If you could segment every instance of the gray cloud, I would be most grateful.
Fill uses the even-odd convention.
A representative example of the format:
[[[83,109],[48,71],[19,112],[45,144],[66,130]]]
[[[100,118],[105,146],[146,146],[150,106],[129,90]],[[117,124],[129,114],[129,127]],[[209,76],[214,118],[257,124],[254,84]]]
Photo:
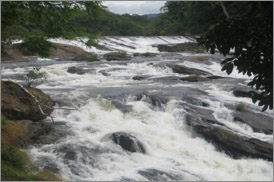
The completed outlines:
[[[138,15],[153,13],[160,13],[160,8],[164,5],[165,1],[104,1],[103,4],[104,5],[108,7],[108,10],[117,14],[126,14],[124,13],[133,14],[140,14]]]

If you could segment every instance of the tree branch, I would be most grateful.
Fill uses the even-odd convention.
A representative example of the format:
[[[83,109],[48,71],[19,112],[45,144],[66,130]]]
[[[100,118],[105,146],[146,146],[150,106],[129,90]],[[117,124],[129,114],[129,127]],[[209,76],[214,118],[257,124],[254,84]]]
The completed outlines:
[[[226,15],[227,19],[229,19],[229,15],[222,1],[219,1],[223,10],[224,14]]]

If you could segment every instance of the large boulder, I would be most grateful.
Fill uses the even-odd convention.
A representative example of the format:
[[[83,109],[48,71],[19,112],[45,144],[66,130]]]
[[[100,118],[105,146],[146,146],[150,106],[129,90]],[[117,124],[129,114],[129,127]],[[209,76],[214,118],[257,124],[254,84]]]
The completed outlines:
[[[61,44],[57,43],[53,43],[53,44],[56,48],[51,51],[51,55],[49,57],[50,59],[65,60],[76,60],[74,61],[88,60],[90,55],[92,55],[93,54],[89,53],[78,47],[73,46],[69,45]],[[20,44],[13,44],[11,47],[7,48],[6,53],[6,54],[1,56],[1,61],[32,61],[33,59],[32,57],[38,55],[32,55],[26,51],[21,51],[19,50]]]
[[[86,70],[81,67],[77,67],[71,66],[73,67],[69,67],[67,70],[68,73],[77,74],[82,75],[88,72],[90,70]]]
[[[273,147],[271,143],[266,142],[253,138],[249,138],[235,133],[216,120],[212,117],[210,118],[201,116],[198,114],[188,114],[186,117],[187,124],[191,126],[198,134],[202,136],[207,140],[213,143],[219,150],[223,151],[228,154],[235,158],[239,158],[244,156],[249,157],[261,158],[273,161]]]
[[[9,119],[16,120],[27,120],[38,121],[44,119],[53,111],[53,107],[54,103],[50,98],[50,97],[45,94],[40,90],[35,88],[31,88],[31,87],[26,88],[30,94],[31,93],[39,102],[40,106],[44,113],[44,114],[41,112],[39,107],[35,99],[22,88],[19,85],[9,81],[1,81],[1,110],[4,115]]]
[[[171,68],[174,73],[184,74],[191,75],[211,75],[211,74],[205,71],[193,68],[191,68],[180,65],[167,64],[166,66],[170,68]]]
[[[258,93],[258,91],[256,89],[247,87],[239,86],[235,87],[232,89],[232,91],[234,96],[239,97],[247,97],[252,98],[253,94],[252,92]]]
[[[163,44],[156,45],[156,46],[160,52],[186,52],[197,53],[201,53],[206,52],[206,51],[205,47],[201,46],[196,43],[192,42],[187,42],[185,43],[173,45],[169,45]]]
[[[127,133],[121,132],[116,132],[111,134],[110,139],[115,143],[119,145],[124,149],[131,152],[136,152],[145,153],[145,149],[142,143],[134,136]]]
[[[163,107],[168,101],[168,99],[164,96],[162,96],[158,94],[153,94],[146,92],[141,93],[134,96],[136,96],[136,100],[139,101],[141,100],[150,104],[151,104],[151,106],[159,108],[163,108]]]

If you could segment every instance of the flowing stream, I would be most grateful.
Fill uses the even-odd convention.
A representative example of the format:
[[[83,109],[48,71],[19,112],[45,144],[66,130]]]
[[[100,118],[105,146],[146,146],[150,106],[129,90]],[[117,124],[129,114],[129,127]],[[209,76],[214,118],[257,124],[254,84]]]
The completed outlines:
[[[55,108],[62,107],[74,109],[70,110],[55,109],[51,115],[64,136],[55,143],[31,146],[27,151],[35,164],[39,169],[54,172],[65,180],[81,180],[96,181],[119,180],[130,181],[158,180],[162,181],[175,180],[199,181],[204,180],[216,181],[223,180],[248,180],[273,181],[273,163],[266,160],[255,158],[246,158],[234,159],[228,155],[217,150],[213,144],[198,136],[186,123],[187,107],[195,102],[207,103],[209,109],[213,111],[215,119],[222,123],[228,128],[244,136],[273,143],[273,135],[253,131],[252,127],[244,123],[233,122],[233,110],[226,105],[235,105],[242,102],[256,112],[260,112],[261,108],[253,104],[250,98],[240,98],[233,95],[231,89],[235,86],[244,86],[251,78],[238,74],[236,70],[230,75],[222,72],[220,63],[223,58],[219,55],[180,53],[159,53],[153,44],[172,44],[194,41],[189,37],[105,37],[99,43],[113,50],[126,51],[130,54],[137,52],[150,52],[157,53],[157,56],[149,58],[135,57],[129,61],[115,61],[85,62],[61,61],[42,59],[26,63],[2,63],[1,75],[2,79],[20,82],[16,76],[26,74],[35,65],[41,65],[48,76],[47,80],[42,83],[37,84],[37,88],[41,89],[57,102]],[[206,71],[212,75],[225,77],[221,79],[193,82],[188,82],[170,78],[183,78],[190,75],[174,73],[168,65],[181,65]],[[108,136],[115,132],[124,132],[135,136],[144,146],[146,153],[135,152],[133,153],[125,150],[111,140]],[[110,51],[102,51],[95,48],[89,49],[76,42],[67,42],[56,39],[52,42],[63,42],[81,47],[91,52],[95,52],[99,55]],[[71,67],[80,68],[85,74],[74,74],[66,71]],[[192,61],[204,57],[208,57],[207,61]],[[262,114],[272,117],[272,111],[268,111]],[[137,76],[142,76],[147,79],[132,79]],[[45,120],[50,123],[50,118]]]

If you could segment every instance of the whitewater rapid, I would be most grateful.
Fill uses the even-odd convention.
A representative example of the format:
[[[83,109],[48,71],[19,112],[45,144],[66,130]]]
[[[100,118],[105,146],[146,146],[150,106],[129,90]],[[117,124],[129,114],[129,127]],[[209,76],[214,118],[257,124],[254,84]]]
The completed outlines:
[[[250,98],[236,98],[229,89],[236,84],[243,85],[252,78],[238,74],[236,71],[229,76],[220,71],[222,66],[215,59],[221,59],[219,55],[215,56],[204,54],[188,54],[176,53],[179,59],[162,55],[152,44],[173,44],[192,41],[189,37],[105,37],[99,43],[111,49],[133,52],[147,52],[160,53],[154,60],[142,59],[126,63],[122,61],[108,62],[104,61],[92,63],[67,61],[63,62],[45,59],[27,64],[17,63],[2,64],[1,74],[4,79],[20,82],[16,77],[30,71],[33,65],[43,65],[41,71],[47,72],[47,80],[36,86],[49,95],[56,101],[56,108],[64,106],[75,110],[69,110],[55,109],[51,115],[56,122],[65,122],[66,128],[66,136],[52,144],[34,145],[26,150],[34,163],[40,170],[51,169],[64,180],[75,181],[83,180],[90,181],[130,181],[134,180],[141,181],[150,180],[145,174],[152,171],[157,174],[154,180],[174,180],[199,181],[203,180],[216,181],[245,181],[249,180],[260,181],[273,181],[273,163],[262,159],[246,158],[234,159],[222,152],[217,151],[213,144],[207,142],[204,138],[198,137],[186,123],[185,117],[187,112],[184,106],[186,101],[182,99],[182,95],[206,102],[217,120],[232,130],[250,138],[256,138],[273,144],[273,136],[262,133],[254,132],[252,128],[246,124],[237,123],[232,121],[232,112],[224,103],[238,104],[243,103],[256,110],[260,111],[260,107],[254,105]],[[154,81],[160,78],[169,76],[186,77],[186,75],[175,73],[168,67],[154,66],[160,63],[174,63],[193,68],[198,68],[219,76],[224,76],[228,78],[226,84],[220,81],[208,82],[178,82],[170,83]],[[105,136],[115,132],[126,132],[132,134],[142,142],[146,150],[145,154],[128,152]],[[166,96],[168,100],[166,104],[154,106],[145,94],[138,98],[141,93],[146,93]],[[106,51],[86,47],[77,42],[56,39],[52,42],[66,43],[79,46],[88,51],[102,54]],[[188,61],[195,56],[209,56],[209,64],[201,64]],[[74,74],[67,72],[68,68],[73,66],[87,70],[85,74]],[[113,101],[126,105],[129,110],[125,112],[116,106]],[[141,81],[132,79],[132,77],[142,75],[149,76],[149,78]],[[272,117],[272,111],[268,111],[264,114]],[[74,154],[72,158],[67,156],[68,151]],[[180,61],[181,57],[186,61]]]

